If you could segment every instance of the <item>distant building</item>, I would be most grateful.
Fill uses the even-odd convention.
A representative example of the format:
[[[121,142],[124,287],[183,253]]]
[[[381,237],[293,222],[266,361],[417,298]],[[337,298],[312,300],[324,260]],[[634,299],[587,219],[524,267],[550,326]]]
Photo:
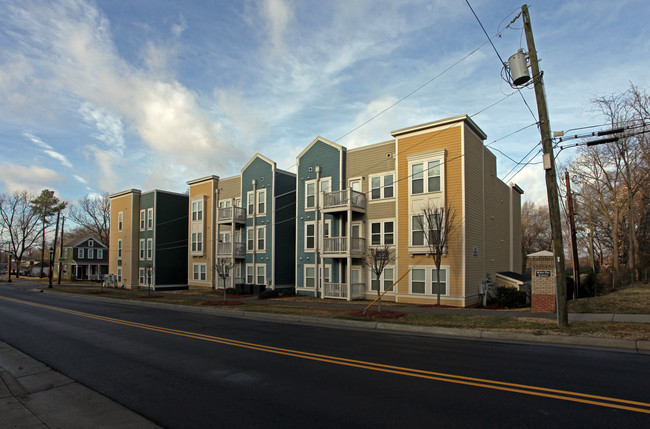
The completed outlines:
[[[74,239],[63,243],[63,253],[62,257],[63,261],[61,265],[62,269],[61,280],[102,280],[104,275],[108,273],[108,247],[102,243],[94,236],[84,236],[86,237]],[[54,260],[54,272],[59,276],[59,263],[61,256],[57,251],[57,256]]]

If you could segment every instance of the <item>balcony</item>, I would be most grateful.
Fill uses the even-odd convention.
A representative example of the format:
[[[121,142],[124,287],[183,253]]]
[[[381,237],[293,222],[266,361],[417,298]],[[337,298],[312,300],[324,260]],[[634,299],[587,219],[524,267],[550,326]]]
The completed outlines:
[[[329,257],[345,257],[349,256],[355,258],[361,257],[364,255],[366,248],[365,238],[357,237],[353,237],[350,239],[347,237],[324,238],[323,255]]]
[[[239,207],[229,207],[225,208],[218,208],[218,217],[217,219],[218,223],[230,223],[245,224],[246,220],[246,209]]]
[[[246,254],[245,243],[219,242],[217,248],[217,256],[228,256],[232,255],[236,258],[244,258]],[[234,253],[232,252],[234,247]]]
[[[354,283],[350,285],[350,293],[348,296],[348,284],[344,283],[338,283],[324,282],[323,295],[324,298],[341,299],[351,300],[358,299],[363,299],[364,295],[363,291],[366,284],[360,283]]]
[[[344,211],[350,209],[354,212],[362,213],[366,213],[366,194],[348,188],[343,190],[325,193],[323,196],[323,212],[328,213]]]

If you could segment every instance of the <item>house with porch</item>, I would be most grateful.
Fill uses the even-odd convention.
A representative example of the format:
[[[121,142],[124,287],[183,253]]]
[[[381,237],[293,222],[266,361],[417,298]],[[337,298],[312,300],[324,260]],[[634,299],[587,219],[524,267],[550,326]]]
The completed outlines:
[[[94,236],[90,235],[66,241],[63,245],[63,255],[58,254],[54,261],[54,272],[63,280],[89,280],[98,281],[103,280],[104,275],[108,273],[109,261],[109,254],[108,247]],[[62,258],[62,264],[58,263]],[[59,267],[61,267],[61,272],[59,273]]]

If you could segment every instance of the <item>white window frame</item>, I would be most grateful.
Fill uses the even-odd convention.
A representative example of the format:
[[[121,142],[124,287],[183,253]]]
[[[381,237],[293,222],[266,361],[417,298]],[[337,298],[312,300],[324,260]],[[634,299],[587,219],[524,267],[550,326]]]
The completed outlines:
[[[97,259],[99,260],[103,259],[103,249],[99,248],[101,249],[97,249]]]
[[[248,191],[247,194],[247,201],[246,199],[247,207],[246,205],[247,211],[247,217],[253,217],[255,213],[255,207],[256,203],[255,198],[255,192],[253,191]]]
[[[444,271],[444,277],[445,293],[439,294],[442,296],[449,296],[449,290],[448,283],[449,285],[448,276],[449,274],[448,269],[441,266],[441,275]],[[431,288],[431,294],[437,296],[437,293],[433,290],[437,285],[434,277],[437,275],[437,271],[434,266],[430,272],[431,276],[430,286]]]
[[[154,220],[153,212],[153,208],[148,208],[147,211],[147,229],[149,230],[153,230]]]
[[[146,254],[146,250],[145,243],[146,243],[144,238],[143,238],[139,240],[139,260],[145,260]]]
[[[318,193],[316,187],[316,179],[313,180],[305,181],[305,198],[304,207],[305,211],[315,210],[316,202],[316,198]],[[313,194],[309,194],[309,190],[311,184],[313,187]],[[312,202],[310,205],[309,198],[312,197]]]
[[[203,233],[202,231],[198,231],[196,232],[191,232],[191,243],[190,250],[193,255],[197,255],[203,254]]]
[[[395,219],[387,219],[385,220],[377,220],[370,223],[369,235],[369,239],[370,246],[383,246],[385,245],[394,246],[396,242],[395,237]],[[392,243],[386,243],[386,224],[388,223],[392,224],[393,229],[391,235],[392,233]],[[377,234],[373,232],[373,225],[378,224],[380,229],[379,232],[379,243],[373,243],[373,235]]]
[[[118,239],[117,244],[117,257],[118,259],[122,259],[122,239]]]
[[[384,269],[380,277],[379,282],[381,288],[380,292],[384,292],[388,287],[392,286],[395,280],[395,267],[392,265],[387,265]],[[376,292],[376,289],[373,288],[373,284],[376,280],[374,271],[372,269],[368,269],[370,279],[369,286],[369,291]],[[392,277],[389,279],[386,278],[386,270],[392,270]],[[394,288],[389,291],[394,293]]]
[[[139,284],[142,285],[146,285],[146,279],[145,272],[145,268],[141,267],[139,267]]]
[[[427,289],[427,268],[423,267],[420,267],[412,269],[409,275],[409,293],[415,295],[426,295]],[[421,279],[418,278],[417,281],[419,283],[423,283],[423,292],[415,292],[413,288],[413,277],[416,272],[419,273],[423,273],[424,277]]]
[[[123,212],[119,211],[121,212],[118,212],[118,231],[123,231]]]
[[[195,199],[191,202],[191,213],[192,217],[191,218],[192,222],[198,222],[203,220],[203,212],[204,200],[201,196],[201,198]]]
[[[153,258],[153,239],[151,238],[147,238],[147,250],[146,259],[148,260],[152,260]]]
[[[369,178],[369,188],[370,201],[374,201],[388,199],[395,199],[395,176],[394,172],[385,172],[385,173],[370,175]],[[386,186],[386,180],[389,175],[391,179],[390,186]],[[390,189],[392,195],[386,196],[386,189]],[[378,180],[379,186],[377,187],[373,185],[374,180]],[[378,196],[375,196],[375,190],[379,191],[378,192]]]
[[[266,189],[259,189],[261,190],[257,190],[257,199],[256,203],[257,215],[266,215]]]
[[[435,266],[418,266],[412,268],[409,277],[409,293],[418,296],[428,296],[433,297],[438,295],[435,292],[435,280],[436,270]],[[413,272],[420,272],[424,271],[424,293],[418,292],[413,292]],[[441,293],[441,296],[450,296],[449,267],[448,265],[441,265],[441,274],[444,272],[445,279],[444,283],[445,287],[445,293]]]
[[[118,284],[122,283],[122,269],[123,268],[119,267],[117,269],[117,282]]]
[[[87,259],[94,259],[94,250],[93,248],[89,248],[87,252]]]
[[[253,253],[256,244],[255,242],[256,238],[255,231],[253,227],[250,227],[246,229],[246,252],[249,253]]]
[[[246,274],[245,283],[248,284],[254,284],[255,278],[254,265],[252,264],[246,264]]]
[[[207,281],[207,267],[205,263],[194,263],[193,265],[192,278],[193,280],[198,281]]]
[[[316,287],[316,270],[315,265],[311,264],[305,264],[304,266],[303,275],[304,279],[303,280],[303,286],[304,288],[315,289]],[[313,282],[313,286],[308,286],[307,278],[313,278]],[[308,270],[313,270],[313,277],[312,276],[308,276]]]
[[[221,208],[231,208],[232,206],[232,200],[230,199],[226,199],[224,200],[220,200],[218,204],[218,207]]]
[[[146,211],[147,210],[144,209],[140,210],[140,225],[139,227],[140,231],[144,231],[145,230],[146,222]]]
[[[332,191],[332,181],[331,177],[320,178],[320,188],[318,193],[319,201],[319,207],[323,208],[323,203],[324,193],[327,193]],[[327,186],[323,185],[327,184]]]
[[[94,247],[94,242],[91,238],[91,240],[88,240],[88,247]]]
[[[304,250],[307,251],[315,251],[316,245],[316,226],[314,221],[309,221],[311,222],[306,222],[304,223],[305,227],[304,230],[305,234],[304,241]],[[313,227],[313,235],[308,235],[309,227]],[[310,247],[308,245],[308,241],[311,237],[313,245],[314,246]]]
[[[255,279],[256,283],[254,284],[262,285],[266,285],[266,264],[256,264],[255,270],[256,269],[255,275]],[[262,280],[260,282],[260,271],[262,274],[261,278]]]
[[[432,156],[426,157],[422,157],[418,156],[417,159],[410,159],[408,165],[409,177],[409,195],[420,195],[436,193],[442,193],[444,188],[445,165],[444,160],[444,154],[438,153],[437,155],[429,154]],[[422,192],[414,193],[413,190],[413,182],[416,180],[422,180]],[[438,189],[430,189],[430,180],[436,177],[439,177],[438,184]],[[417,175],[421,175],[421,178],[416,179],[413,170],[413,166],[420,166],[422,171]],[[432,174],[437,170],[438,170],[438,174]],[[439,164],[436,167],[435,163]]]
[[[257,228],[256,226],[255,237],[255,241],[254,245],[257,252],[265,252],[266,246],[266,226],[258,226]],[[261,239],[262,245],[260,248],[260,231],[262,236]]]
[[[84,257],[84,250],[86,249],[82,248],[78,248],[78,258],[80,259],[84,259],[85,255]]]

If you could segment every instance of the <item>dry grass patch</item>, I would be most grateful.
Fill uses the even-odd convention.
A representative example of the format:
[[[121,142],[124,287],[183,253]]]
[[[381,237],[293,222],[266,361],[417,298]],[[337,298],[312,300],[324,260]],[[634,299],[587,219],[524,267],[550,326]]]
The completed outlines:
[[[569,301],[568,306],[569,312],[578,313],[613,313],[636,314],[650,314],[650,284],[636,283],[629,286],[621,288],[611,293],[606,295]]]

